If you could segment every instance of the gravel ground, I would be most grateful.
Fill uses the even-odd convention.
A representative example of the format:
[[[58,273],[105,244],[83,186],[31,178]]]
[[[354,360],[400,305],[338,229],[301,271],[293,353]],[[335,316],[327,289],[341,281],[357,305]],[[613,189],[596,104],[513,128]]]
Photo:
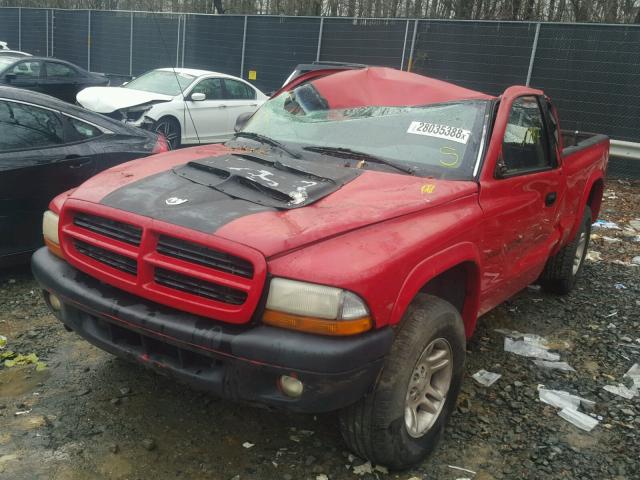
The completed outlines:
[[[618,223],[620,230],[595,229],[591,250],[599,252],[586,265],[575,292],[565,297],[550,296],[531,287],[481,319],[475,337],[469,342],[465,382],[456,412],[436,453],[419,467],[400,474],[368,469],[362,460],[350,456],[340,439],[334,415],[308,416],[266,410],[220,400],[185,388],[140,367],[119,361],[68,332],[49,314],[27,269],[0,272],[0,333],[8,338],[7,349],[24,355],[35,353],[48,367],[38,371],[34,364],[0,368],[0,478],[13,479],[260,479],[462,479],[640,479],[640,396],[628,400],[603,390],[603,386],[618,383],[629,368],[640,361],[640,267],[630,265],[633,257],[640,255],[640,231],[625,229],[632,220],[640,219],[640,183],[610,181],[601,218]],[[494,331],[499,328],[544,335],[576,372],[541,369],[529,359],[503,351],[503,334]],[[576,394],[596,402],[588,411],[602,420],[591,432],[582,431],[558,416],[556,408],[538,401],[538,384]],[[482,368],[503,375],[490,388],[479,385],[470,376]],[[450,464],[476,473],[452,469]]]

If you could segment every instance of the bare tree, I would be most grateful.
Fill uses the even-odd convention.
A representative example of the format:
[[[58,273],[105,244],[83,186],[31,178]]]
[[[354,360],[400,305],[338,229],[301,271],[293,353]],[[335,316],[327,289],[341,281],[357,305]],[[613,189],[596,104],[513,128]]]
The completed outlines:
[[[0,6],[18,7],[86,9],[164,11],[227,14],[318,15],[357,17],[452,18],[460,19],[588,22],[623,23],[640,23],[640,0],[0,0]]]

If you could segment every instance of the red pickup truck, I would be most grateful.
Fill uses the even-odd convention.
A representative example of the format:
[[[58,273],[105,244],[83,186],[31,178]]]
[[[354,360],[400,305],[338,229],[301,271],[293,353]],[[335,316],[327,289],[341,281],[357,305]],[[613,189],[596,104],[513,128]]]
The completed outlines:
[[[579,133],[562,135],[555,109],[541,90],[516,86],[495,97],[418,75],[385,68],[367,68],[349,71],[314,70],[293,80],[247,120],[232,142],[175,151],[114,167],[52,201],[42,223],[47,246],[35,253],[31,265],[50,308],[66,327],[101,348],[227,398],[306,412],[340,411],[340,428],[350,449],[378,464],[401,469],[422,460],[434,447],[456,402],[463,377],[466,338],[472,335],[478,317],[535,281],[551,292],[569,293],[579,274],[588,247],[590,226],[600,209],[609,145],[606,136]]]

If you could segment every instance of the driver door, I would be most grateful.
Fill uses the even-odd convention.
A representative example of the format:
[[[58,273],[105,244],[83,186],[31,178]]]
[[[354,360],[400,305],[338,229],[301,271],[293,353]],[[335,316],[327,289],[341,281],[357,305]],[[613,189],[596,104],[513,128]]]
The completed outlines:
[[[185,100],[185,124],[190,128],[186,128],[186,138],[189,143],[208,143],[226,140],[225,135],[229,121],[227,108],[229,102],[224,99],[222,80],[218,78],[206,78],[199,81],[193,88]],[[194,93],[203,93],[206,99],[197,101],[191,98]]]
[[[548,133],[547,118],[541,108],[539,95],[522,95],[502,104],[500,109],[509,108],[504,113],[507,119],[503,133],[500,151],[494,165],[486,165],[490,169],[481,184],[480,204],[484,212],[482,246],[484,270],[482,281],[483,297],[485,301],[481,307],[483,313],[508,298],[537,279],[551,251],[559,240],[558,220],[558,207],[564,197],[565,181],[559,162],[558,152]]]

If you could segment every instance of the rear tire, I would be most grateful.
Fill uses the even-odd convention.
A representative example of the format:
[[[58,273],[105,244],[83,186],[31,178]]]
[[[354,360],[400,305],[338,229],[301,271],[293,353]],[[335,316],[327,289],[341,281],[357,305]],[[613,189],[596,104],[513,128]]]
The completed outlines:
[[[154,125],[153,130],[155,132],[163,135],[167,141],[170,149],[174,150],[180,147],[181,143],[181,128],[179,123],[174,117],[166,116],[159,119]]]
[[[373,462],[394,469],[405,469],[421,461],[434,450],[443,433],[447,421],[454,408],[463,378],[465,349],[466,342],[463,321],[455,307],[442,299],[420,293],[409,307],[373,391],[358,402],[340,412],[340,429],[346,443],[356,454]]]
[[[585,206],[585,210],[583,216],[581,225],[574,239],[560,250],[557,254],[549,258],[540,279],[539,283],[544,290],[551,293],[562,294],[567,294],[572,290],[582,269],[589,245],[592,220],[591,211],[589,206]]]

